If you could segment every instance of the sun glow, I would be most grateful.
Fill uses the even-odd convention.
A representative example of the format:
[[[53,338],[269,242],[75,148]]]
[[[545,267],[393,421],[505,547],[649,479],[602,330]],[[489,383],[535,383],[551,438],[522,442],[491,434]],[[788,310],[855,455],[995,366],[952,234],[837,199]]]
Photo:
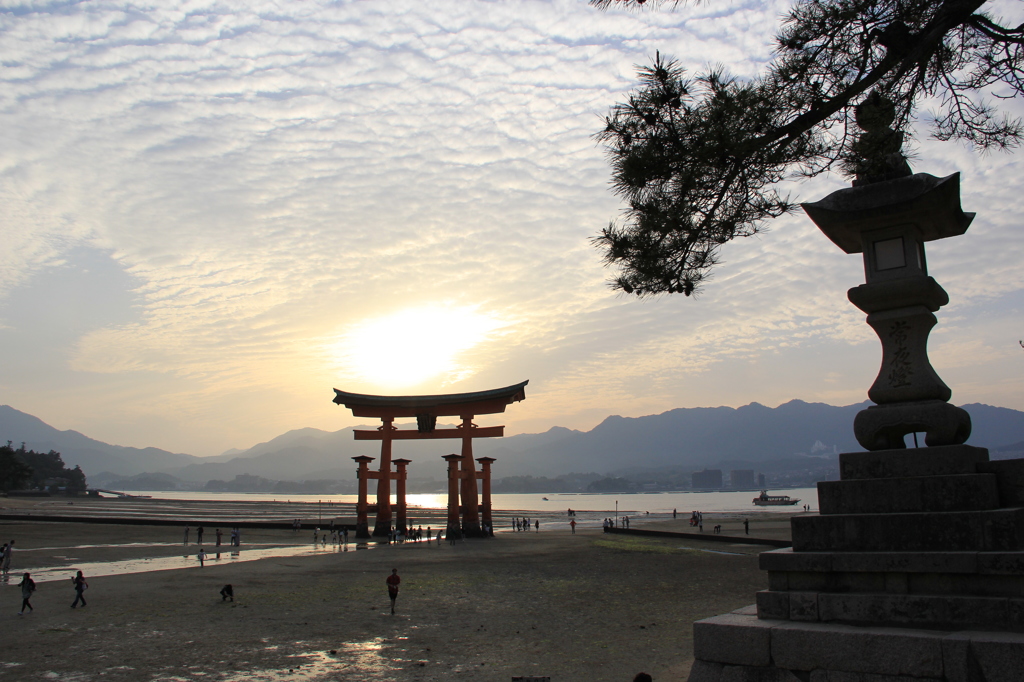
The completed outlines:
[[[412,386],[441,377],[441,384],[449,384],[473,374],[475,369],[458,356],[488,339],[503,324],[473,308],[428,307],[404,310],[385,317],[366,320],[357,324],[345,334],[338,344],[338,357],[345,370],[354,377],[380,387],[397,388]]]

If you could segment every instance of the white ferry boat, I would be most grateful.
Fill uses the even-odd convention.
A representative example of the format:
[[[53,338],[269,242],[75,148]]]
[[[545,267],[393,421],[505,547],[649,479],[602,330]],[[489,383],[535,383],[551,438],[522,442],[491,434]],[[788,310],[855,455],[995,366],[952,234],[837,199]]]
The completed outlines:
[[[783,495],[774,496],[768,495],[766,490],[762,490],[759,496],[753,499],[753,504],[760,506],[781,506],[794,505],[801,501],[799,498],[793,498]]]

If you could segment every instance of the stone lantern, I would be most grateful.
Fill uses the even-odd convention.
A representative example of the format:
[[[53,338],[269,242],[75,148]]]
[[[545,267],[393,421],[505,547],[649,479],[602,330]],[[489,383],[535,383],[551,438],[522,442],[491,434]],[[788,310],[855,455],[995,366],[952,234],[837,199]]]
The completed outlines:
[[[959,192],[959,173],[943,178],[921,173],[912,176],[839,190],[820,201],[802,206],[821,231],[846,253],[863,253],[866,283],[848,290],[849,300],[868,315],[867,322],[879,336],[883,351],[881,370],[867,394],[877,404],[859,413],[853,426],[857,440],[866,450],[903,449],[905,434],[925,431],[927,446],[963,444],[972,431],[968,412],[948,403],[952,393],[931,367],[927,354],[927,336],[937,321],[933,313],[949,301],[947,293],[928,273],[924,242],[965,234],[975,214],[961,210]]]

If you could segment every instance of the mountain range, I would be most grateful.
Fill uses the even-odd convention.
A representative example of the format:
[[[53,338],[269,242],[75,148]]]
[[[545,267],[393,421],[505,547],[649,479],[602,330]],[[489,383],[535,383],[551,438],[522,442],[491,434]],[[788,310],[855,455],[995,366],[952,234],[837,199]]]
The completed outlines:
[[[708,467],[769,469],[793,458],[833,458],[840,452],[861,450],[852,433],[854,415],[870,403],[840,407],[794,400],[772,409],[754,402],[743,407],[681,408],[655,415],[633,418],[610,416],[589,432],[554,427],[544,433],[475,440],[474,455],[495,457],[494,476],[558,476],[572,472],[617,475],[624,472],[693,471]],[[107,444],[71,430],[59,431],[33,416],[4,405],[0,407],[0,439],[38,451],[58,450],[68,466],[80,465],[90,479],[134,476],[144,473],[167,474],[186,481],[228,480],[242,474],[287,481],[331,479],[353,481],[356,467],[350,458],[359,455],[379,456],[379,445],[371,441],[354,441],[352,430],[377,425],[351,427],[332,432],[311,428],[293,430],[245,450],[232,450],[215,457],[200,457],[153,448],[134,448]],[[1024,412],[981,404],[963,405],[972,416],[973,434],[967,443],[989,448],[993,458],[1024,456]],[[458,441],[397,441],[393,456],[411,459],[410,476],[442,480],[446,474],[441,456],[458,450]]]

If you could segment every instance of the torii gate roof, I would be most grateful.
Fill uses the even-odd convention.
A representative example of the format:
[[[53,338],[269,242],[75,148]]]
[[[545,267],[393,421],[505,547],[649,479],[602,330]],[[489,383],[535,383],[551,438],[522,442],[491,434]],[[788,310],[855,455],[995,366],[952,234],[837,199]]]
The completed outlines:
[[[365,417],[412,417],[425,414],[436,416],[465,416],[500,413],[504,412],[507,405],[525,399],[525,388],[529,380],[503,388],[468,393],[416,396],[386,396],[351,393],[335,389],[336,396],[333,402],[351,409],[354,416]]]

